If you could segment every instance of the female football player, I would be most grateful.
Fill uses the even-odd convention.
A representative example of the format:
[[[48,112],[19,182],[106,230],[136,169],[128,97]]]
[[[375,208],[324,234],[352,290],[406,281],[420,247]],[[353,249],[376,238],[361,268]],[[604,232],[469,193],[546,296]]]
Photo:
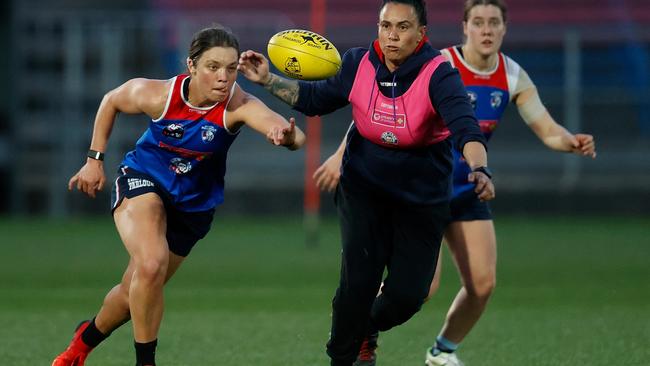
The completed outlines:
[[[207,28],[196,33],[191,43],[187,60],[188,73],[166,80],[132,79],[105,95],[98,109],[86,165],[69,180],[69,189],[76,188],[93,198],[104,185],[103,157],[117,113],[144,114],[151,119],[149,127],[121,163],[112,194],[112,212],[116,227],[130,258],[120,283],[108,292],[98,313],[93,319],[80,324],[68,348],[54,360],[52,366],[81,366],[92,349],[125,322],[132,319],[137,365],[155,365],[155,351],[163,310],[163,285],[172,277],[196,243],[209,232],[215,207],[223,202],[226,155],[241,128],[246,125],[266,136],[272,144],[295,150],[303,145],[306,137],[296,126],[293,118],[288,122],[256,98],[246,92],[236,83],[239,46],[237,38],[227,30],[220,28]]]

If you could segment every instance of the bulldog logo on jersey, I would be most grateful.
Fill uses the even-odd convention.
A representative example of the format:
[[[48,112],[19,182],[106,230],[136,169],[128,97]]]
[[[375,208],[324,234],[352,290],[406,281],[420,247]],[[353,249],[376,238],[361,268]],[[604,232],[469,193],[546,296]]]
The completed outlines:
[[[397,145],[398,144],[398,140],[397,136],[393,133],[389,131],[386,131],[381,134],[381,140],[385,143],[393,145]]]
[[[214,139],[216,131],[217,131],[215,127],[210,125],[206,125],[201,127],[201,134],[202,140],[204,143],[208,143],[212,141]]]
[[[184,128],[182,125],[178,124],[170,124],[163,129],[162,134],[165,136],[170,137],[176,139],[182,139],[184,135]]]
[[[497,109],[501,106],[503,94],[503,92],[499,91],[494,91],[490,93],[490,103],[493,109]]]
[[[471,104],[473,109],[476,109],[476,104],[478,97],[476,93],[472,91],[468,91],[467,93]]]
[[[181,158],[176,157],[170,160],[170,167],[169,165],[170,170],[179,175],[185,174],[191,171],[192,167],[192,166],[191,162]]]

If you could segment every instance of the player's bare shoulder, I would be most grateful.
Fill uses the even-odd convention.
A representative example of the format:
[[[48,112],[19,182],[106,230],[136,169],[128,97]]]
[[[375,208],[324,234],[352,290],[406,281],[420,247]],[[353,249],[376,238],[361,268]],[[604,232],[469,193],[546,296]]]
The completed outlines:
[[[115,90],[119,98],[127,98],[134,106],[138,112],[142,112],[148,115],[152,118],[158,118],[163,112],[168,100],[171,96],[171,91],[176,78],[164,80],[141,78],[135,78],[129,80]]]

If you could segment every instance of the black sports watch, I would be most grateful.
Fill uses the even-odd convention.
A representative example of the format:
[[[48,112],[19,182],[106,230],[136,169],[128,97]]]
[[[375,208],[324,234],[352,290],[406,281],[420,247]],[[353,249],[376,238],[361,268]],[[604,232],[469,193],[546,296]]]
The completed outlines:
[[[474,172],[480,172],[484,174],[489,178],[492,179],[492,171],[486,166],[482,166],[475,168],[471,171]]]
[[[91,150],[88,151],[87,156],[87,157],[92,159],[97,160],[103,161],[104,159],[104,153],[102,152],[96,151],[91,149]]]

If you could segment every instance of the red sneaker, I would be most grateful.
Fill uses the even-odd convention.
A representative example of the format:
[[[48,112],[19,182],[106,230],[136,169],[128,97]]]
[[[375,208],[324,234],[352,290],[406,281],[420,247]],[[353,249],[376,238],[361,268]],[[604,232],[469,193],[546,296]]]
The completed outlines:
[[[92,348],[86,345],[81,339],[81,335],[91,322],[89,320],[85,320],[78,325],[76,329],[72,340],[66,350],[55,358],[51,366],[83,366],[86,359]]]
[[[378,333],[373,333],[365,338],[361,346],[357,359],[352,366],[376,366],[376,353],[378,337]]]

